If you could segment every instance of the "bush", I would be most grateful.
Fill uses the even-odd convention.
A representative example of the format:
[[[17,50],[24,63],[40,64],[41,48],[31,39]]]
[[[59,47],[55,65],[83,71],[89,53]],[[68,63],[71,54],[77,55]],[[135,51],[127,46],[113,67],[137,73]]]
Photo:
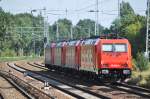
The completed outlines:
[[[9,49],[5,49],[5,50],[1,52],[1,57],[11,57],[16,56],[16,55],[15,51]]]
[[[143,71],[147,69],[148,69],[148,65],[149,61],[144,55],[144,53],[138,53],[136,59],[136,64],[137,68],[141,71]]]
[[[133,71],[138,71],[138,67],[136,66],[137,62],[136,64],[136,58],[135,60],[133,57],[132,62]]]
[[[147,80],[147,86],[145,87],[150,88],[150,74],[149,77],[145,80]]]

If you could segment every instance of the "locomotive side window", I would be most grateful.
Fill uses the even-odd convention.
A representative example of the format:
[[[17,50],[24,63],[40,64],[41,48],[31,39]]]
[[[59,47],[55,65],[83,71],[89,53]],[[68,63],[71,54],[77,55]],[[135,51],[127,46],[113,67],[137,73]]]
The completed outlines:
[[[102,51],[108,52],[112,52],[113,50],[113,44],[103,44],[102,47]]]
[[[114,44],[115,50],[115,52],[127,52],[127,45],[125,44]]]

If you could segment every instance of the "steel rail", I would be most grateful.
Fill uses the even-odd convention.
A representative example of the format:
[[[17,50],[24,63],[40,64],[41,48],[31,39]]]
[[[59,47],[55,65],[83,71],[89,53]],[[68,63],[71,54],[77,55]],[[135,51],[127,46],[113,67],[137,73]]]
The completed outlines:
[[[150,90],[149,89],[143,88],[141,87],[130,85],[124,83],[118,83],[118,82],[115,82],[114,85],[111,85],[110,84],[109,85],[104,83],[104,85],[111,87],[111,88],[117,89],[117,90],[125,91],[125,92],[132,93],[132,94],[135,94],[140,96],[142,96],[147,98],[150,98]],[[130,88],[129,90],[128,89],[122,88],[118,86],[122,86],[127,88]],[[35,66],[33,64],[30,65]],[[38,63],[35,64],[38,65]],[[39,66],[40,66],[40,63]],[[114,86],[115,85],[115,86]]]
[[[46,66],[35,62],[34,63],[34,64],[40,66],[44,67]]]
[[[41,66],[36,64],[34,65],[28,62],[26,63],[30,65],[41,69],[48,70],[48,68],[42,67]]]
[[[66,93],[72,96],[77,98],[78,99],[84,99],[84,98],[76,94],[70,92],[55,85],[49,83],[49,85],[53,87]],[[31,71],[25,68],[19,66],[19,65],[16,64],[14,65],[26,71],[33,72],[33,71]],[[42,82],[46,82],[44,81],[39,78],[35,77],[31,75],[30,74],[31,77],[36,79]],[[9,64],[10,67],[18,71],[23,73],[25,71],[22,71],[13,67],[10,65]],[[34,72],[34,73],[35,73],[36,72]],[[38,75],[39,75],[39,74],[38,73]]]
[[[150,98],[150,92],[149,94],[145,94],[143,91],[139,91],[139,90],[127,87],[123,86],[119,86],[115,84],[114,85],[108,84],[103,83],[105,84],[105,85],[111,88],[115,89],[126,92],[134,94],[140,96],[147,98]]]
[[[124,83],[120,83],[116,82],[117,85],[126,87],[130,88],[144,92],[150,93],[150,89],[148,89],[141,87],[133,85],[131,85]]]
[[[4,99],[4,97],[0,92],[0,99]]]
[[[52,79],[56,81],[64,84],[68,86],[72,86],[70,87],[80,90],[84,92],[92,95],[99,98],[105,99],[109,99],[111,98],[103,95],[101,95],[99,94],[86,89],[79,87],[78,87],[74,85],[72,85],[63,81],[57,79],[53,77],[51,77],[47,75],[35,72],[20,66],[16,64],[15,63],[16,66],[25,70],[28,71],[35,73],[39,75],[41,75],[47,78]],[[77,95],[73,93],[74,94],[70,93],[70,92],[68,93],[73,95],[71,96],[77,97],[77,98],[83,98],[81,99],[85,98],[80,96],[80,97],[78,96],[80,95],[77,96]],[[60,89],[60,87],[59,90],[61,90],[67,93],[68,91],[69,90]],[[59,88],[57,86],[50,85],[57,88]],[[40,79],[39,78],[39,80],[40,80]]]
[[[35,99],[41,97],[42,96],[47,97],[53,99],[54,99],[54,97],[46,93],[45,93],[37,88],[24,81],[16,76],[12,74],[9,74],[15,78],[17,79],[15,80],[18,80],[22,82],[23,84],[24,82],[25,87],[23,89],[26,91],[24,92],[30,93],[32,97],[35,97]],[[11,67],[11,65],[7,63],[8,66],[16,70],[15,68]],[[26,71],[22,71],[22,73],[23,73]],[[22,70],[19,70],[17,71],[21,71]],[[38,91],[38,95],[37,93]],[[18,82],[18,84],[19,84],[19,83]],[[27,87],[28,87],[28,88],[27,89]],[[30,88],[30,89],[29,90],[29,88]],[[30,90],[31,89],[33,90]],[[34,92],[35,92],[35,93],[34,94]]]
[[[11,75],[9,73],[5,71],[2,71],[0,70],[0,76],[3,77],[6,80],[20,92],[21,92],[24,96],[27,97],[28,99],[36,99],[29,94],[23,88],[18,85],[10,78],[10,76],[7,75]],[[11,76],[12,76],[12,75]]]

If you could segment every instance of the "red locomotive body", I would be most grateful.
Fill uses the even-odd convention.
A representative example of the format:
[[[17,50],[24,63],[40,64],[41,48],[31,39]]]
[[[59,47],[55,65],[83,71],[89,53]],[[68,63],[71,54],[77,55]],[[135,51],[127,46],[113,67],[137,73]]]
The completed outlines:
[[[74,40],[76,41],[71,41],[67,42],[66,51],[66,62],[65,67],[72,69],[78,70],[79,66],[79,42],[81,41]]]
[[[52,67],[49,65],[54,65],[54,61],[55,49],[56,44],[55,43],[51,43],[51,45],[47,45],[45,48],[45,66],[49,68]]]
[[[55,45],[55,43],[52,43],[50,47],[50,56],[51,58],[50,63],[53,64],[54,64],[54,53],[55,49],[54,51]]]
[[[98,65],[99,71],[99,75],[111,76],[112,77],[117,76],[125,78],[130,76],[131,74],[131,68],[132,70],[131,63],[131,48],[130,44],[127,39],[101,39],[100,46],[101,44],[101,51],[99,51],[99,60],[101,61],[98,61],[99,67]]]
[[[130,44],[127,39],[105,39],[96,38],[92,39],[78,40],[73,41],[61,42],[56,43],[56,47],[55,44],[51,45],[50,52],[50,56],[47,55],[48,51],[44,51],[46,52],[45,55],[46,56],[45,63],[46,65],[50,65],[49,68],[65,70],[73,72],[71,71],[73,70],[81,73],[85,73],[89,75],[96,76],[102,78],[115,78],[113,77],[119,78],[126,79],[124,78],[130,77],[131,73],[132,66],[131,65],[131,48]],[[46,50],[48,50],[47,47]]]

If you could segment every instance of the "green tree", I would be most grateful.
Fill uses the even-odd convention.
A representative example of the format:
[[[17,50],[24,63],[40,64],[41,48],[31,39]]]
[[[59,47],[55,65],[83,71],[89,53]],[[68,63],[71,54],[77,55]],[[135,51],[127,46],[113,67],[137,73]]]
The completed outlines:
[[[75,27],[76,31],[75,34],[76,32],[75,37],[79,38],[83,38],[87,37],[92,36],[94,35],[95,27],[95,21],[94,21],[90,19],[82,19],[84,20],[79,20],[79,21]],[[102,32],[104,28],[104,27],[99,24],[98,25],[99,33],[96,35],[100,35]]]
[[[121,17],[124,17],[126,15],[135,15],[134,11],[130,4],[127,2],[122,1],[124,2],[121,3],[120,12]]]
[[[39,28],[33,29],[29,29],[15,28],[18,27],[39,27],[43,26],[42,20],[44,19],[40,16],[40,15],[36,17],[32,15],[27,13],[23,13],[14,15],[8,12],[4,12],[2,8],[0,8],[0,41],[0,55],[5,55],[4,52],[10,53],[9,52],[15,52],[17,56],[18,55],[27,55],[32,54],[33,50],[33,37],[38,37],[35,35],[39,35],[43,36],[43,30],[44,29],[37,29]],[[36,45],[37,43],[42,49],[43,50],[43,43],[43,39],[39,38],[41,39],[37,38],[39,39],[34,39],[37,41]],[[34,30],[38,31],[42,31],[42,32],[36,33],[34,33],[34,36],[32,31],[36,31]],[[38,41],[40,40],[42,43],[39,43]],[[7,50],[8,49],[10,50]],[[8,51],[5,51],[6,50]]]
[[[50,38],[55,37],[56,38],[57,25],[58,23],[59,40],[63,40],[70,39],[70,35],[72,24],[72,22],[70,20],[66,19],[60,19],[52,25],[49,29],[49,31],[52,33],[50,33],[52,37]]]
[[[119,34],[122,38],[123,37],[127,38],[130,42],[131,43],[133,56],[136,57],[136,53],[139,52],[144,51],[145,45],[145,32],[146,34],[145,29],[146,25],[145,22],[145,18],[146,17],[135,14],[134,10],[133,9],[128,2],[123,2],[122,1],[120,10],[121,16],[120,20],[117,19],[113,21],[111,26],[110,28],[111,32],[117,33],[119,30]]]

